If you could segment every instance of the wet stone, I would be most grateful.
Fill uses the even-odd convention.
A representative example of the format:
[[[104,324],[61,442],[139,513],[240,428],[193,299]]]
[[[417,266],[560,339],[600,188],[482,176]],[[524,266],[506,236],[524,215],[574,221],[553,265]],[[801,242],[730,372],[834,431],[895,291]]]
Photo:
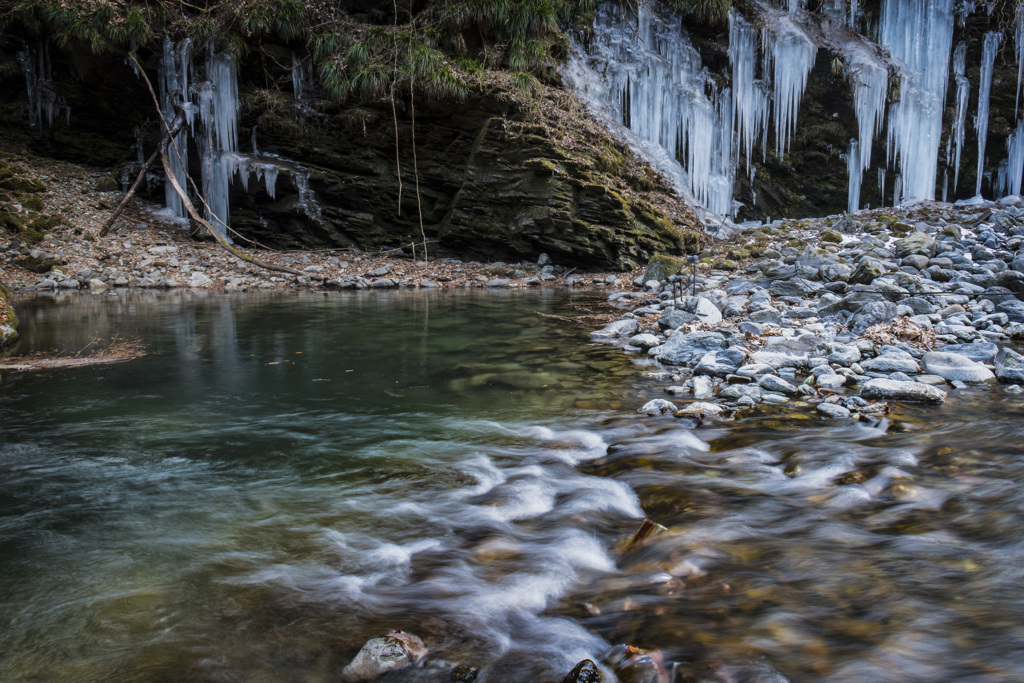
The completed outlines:
[[[605,679],[595,663],[591,660],[587,659],[580,662],[562,679],[562,683],[604,683]]]
[[[816,411],[826,417],[836,419],[849,418],[851,415],[851,411],[847,408],[838,404],[828,403],[819,403],[816,407]]]
[[[938,352],[931,352],[924,355],[923,359],[924,367],[928,373],[942,377],[950,381],[961,381],[971,383],[982,383],[995,377],[989,369],[965,356],[956,353]]]
[[[903,382],[880,378],[868,380],[862,388],[860,394],[864,398],[870,400],[895,400],[912,402],[935,403],[943,403],[946,399],[946,393],[935,387],[916,382]]]
[[[1014,383],[1019,384],[1024,383],[1024,356],[1008,348],[1002,348],[995,359],[995,375],[1001,382]]]

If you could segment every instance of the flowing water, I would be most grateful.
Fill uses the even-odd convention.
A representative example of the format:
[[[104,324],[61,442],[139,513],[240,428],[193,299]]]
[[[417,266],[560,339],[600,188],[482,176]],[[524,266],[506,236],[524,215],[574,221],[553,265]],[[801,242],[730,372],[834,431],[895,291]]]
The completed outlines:
[[[586,344],[586,327],[564,320],[604,310],[591,295],[544,292],[393,293],[321,296],[129,295],[20,301],[25,351],[58,349],[69,355],[119,339],[140,339],[150,354],[119,364],[5,375],[0,399],[0,681],[333,681],[367,639],[397,628],[418,634],[438,659],[480,667],[479,681],[558,681],[580,658],[598,659],[615,642],[661,650],[676,680],[1007,681],[1024,679],[1024,516],[1023,403],[997,386],[971,390],[940,407],[899,408],[881,422],[836,425],[778,410],[702,425],[634,413],[665,384],[645,376],[653,370],[616,350]],[[645,515],[668,528],[631,548],[628,541]]]

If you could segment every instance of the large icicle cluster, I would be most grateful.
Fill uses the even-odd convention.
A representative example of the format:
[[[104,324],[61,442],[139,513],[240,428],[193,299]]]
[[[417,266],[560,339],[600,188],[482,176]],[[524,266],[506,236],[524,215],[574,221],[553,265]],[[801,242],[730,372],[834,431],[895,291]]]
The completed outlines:
[[[947,85],[952,61],[956,112],[947,136],[942,196],[947,196],[951,174],[955,193],[963,154],[971,85],[967,77],[967,47],[962,43],[952,52],[953,30],[981,5],[953,0],[883,0],[880,16],[861,15],[857,0],[824,0],[816,12],[807,12],[801,0],[753,0],[761,29],[736,11],[730,12],[728,53],[732,83],[725,85],[710,78],[678,18],[656,13],[643,1],[631,12],[618,2],[601,5],[585,59],[575,59],[572,76],[584,98],[621,122],[641,142],[636,147],[661,161],[680,162],[670,175],[684,178],[685,189],[699,204],[723,215],[736,206],[732,194],[741,157],[752,183],[756,150],[766,159],[769,142],[776,156],[784,156],[796,131],[798,109],[820,47],[841,58],[852,90],[858,132],[847,148],[848,211],[859,210],[863,173],[871,168],[875,140],[886,130],[886,168],[895,169],[892,200],[896,204],[935,198]],[[985,176],[990,92],[1002,34],[993,31],[984,36],[974,128],[978,135],[977,193]],[[1012,177],[1024,140],[1024,135],[1008,140],[1008,158],[993,189],[996,193],[1019,185]],[[1014,20],[1019,94],[1024,73],[1024,10]],[[879,189],[884,202],[886,169],[878,168]],[[877,35],[877,45],[855,31],[861,27]],[[892,77],[899,87],[890,91]]]
[[[159,75],[162,114],[169,121],[173,119],[176,106],[182,107],[186,116],[187,127],[175,137],[169,160],[175,179],[182,188],[188,190],[190,136],[199,155],[202,198],[205,202],[205,216],[221,234],[227,236],[229,222],[231,186],[236,176],[245,190],[249,192],[250,180],[262,182],[269,196],[276,199],[277,177],[283,173],[291,177],[298,191],[297,205],[311,220],[320,221],[320,212],[308,182],[308,173],[299,165],[273,155],[257,153],[254,140],[252,154],[240,153],[238,142],[238,86],[235,60],[232,56],[215,50],[212,43],[207,43],[204,67],[205,80],[193,82],[193,45],[187,38],[176,45],[165,37]],[[168,179],[165,185],[166,206],[177,216],[186,217],[183,203]],[[296,96],[300,97],[306,69],[296,59]]]
[[[730,91],[717,89],[684,31],[679,17],[666,22],[642,4],[635,14],[627,15],[621,7],[605,4],[597,11],[590,53],[591,68],[583,65],[572,74],[578,90],[595,105],[604,108],[642,140],[653,145],[680,160],[686,172],[687,191],[701,205],[718,214],[729,214],[732,208],[733,180],[732,138],[731,132],[732,100]]]
[[[747,20],[735,13],[730,16],[730,57],[734,88],[720,88],[709,75],[677,16],[656,14],[643,3],[633,13],[610,3],[599,7],[585,65],[577,62],[570,75],[581,95],[595,106],[610,113],[639,138],[679,161],[685,173],[688,194],[702,206],[719,215],[731,215],[734,210],[733,191],[740,150],[749,161],[758,143],[765,153],[769,129],[774,130],[775,152],[782,156],[796,127],[797,112],[817,53],[817,46],[786,12],[775,11],[775,18],[762,34],[764,79],[756,79],[757,33]]]

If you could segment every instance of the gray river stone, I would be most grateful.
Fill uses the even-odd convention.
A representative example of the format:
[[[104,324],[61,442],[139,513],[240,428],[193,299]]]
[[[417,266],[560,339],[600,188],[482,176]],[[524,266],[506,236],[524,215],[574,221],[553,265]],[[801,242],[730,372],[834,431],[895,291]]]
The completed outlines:
[[[677,409],[673,403],[664,399],[652,399],[637,411],[650,416],[660,415],[668,413],[675,413]]]
[[[861,360],[862,356],[860,351],[856,346],[841,344],[832,344],[830,352],[827,357],[828,362],[847,367]]]
[[[941,348],[942,352],[957,354],[968,358],[973,361],[981,363],[993,363],[999,351],[999,347],[995,343],[987,342],[977,342],[973,343],[951,344]]]
[[[759,381],[759,385],[766,391],[788,394],[795,394],[799,391],[795,386],[785,380],[775,375],[769,374],[762,377]]]
[[[645,333],[631,336],[628,342],[631,346],[638,347],[644,349],[649,349],[659,345],[661,341],[656,335],[649,333]]]
[[[747,397],[759,403],[764,392],[758,385],[748,384],[735,384],[727,387],[720,392],[720,397],[730,399],[738,399],[742,397]]]
[[[694,375],[708,375],[722,377],[730,374],[734,374],[746,358],[746,354],[742,351],[735,349],[720,349],[706,354],[701,358],[694,370]]]
[[[772,366],[764,363],[750,363],[738,368],[735,374],[747,378],[757,378],[764,375],[769,374],[773,371]]]
[[[694,397],[698,399],[708,399],[713,397],[713,384],[711,379],[706,376],[695,376],[692,381]]]
[[[889,353],[861,362],[861,366],[868,371],[891,373],[895,372],[918,373],[922,370],[916,360],[908,354],[893,353]]]
[[[989,369],[965,356],[953,353],[941,352],[931,352],[924,355],[923,360],[925,368],[928,373],[940,376],[949,381],[961,381],[971,383],[982,383],[995,377]]]
[[[847,408],[837,404],[827,403],[819,403],[816,408],[817,412],[818,412],[826,417],[836,419],[849,418],[852,412]]]
[[[720,323],[723,319],[721,311],[709,300],[702,297],[698,299],[694,312],[694,314],[700,321],[710,325]]]
[[[916,382],[897,381],[881,378],[877,378],[868,381],[862,388],[860,393],[861,397],[870,400],[895,400],[911,402],[934,403],[943,403],[946,399],[946,392],[936,387]]]
[[[832,391],[834,392],[839,390],[847,382],[847,378],[845,376],[837,374],[824,374],[817,377],[815,382],[819,389],[819,390]]]
[[[625,318],[610,323],[600,330],[595,330],[589,334],[589,339],[597,341],[609,340],[632,335],[639,329],[639,322],[633,319]]]
[[[1003,348],[999,352],[995,359],[996,376],[1001,382],[1015,383],[1019,384],[1024,382],[1024,356],[1008,348]]]
[[[668,339],[665,344],[657,348],[656,356],[663,362],[680,365],[689,365],[694,364],[707,353],[724,347],[726,339],[723,334],[716,332],[692,332],[684,334],[677,333]]]
[[[758,351],[750,355],[752,359],[755,363],[768,365],[773,369],[777,369],[785,367],[803,368],[808,366],[809,356],[805,354],[797,354],[784,352],[766,351]]]
[[[879,324],[888,322],[892,320],[896,317],[898,312],[896,304],[888,301],[875,301],[866,304],[859,309],[854,315],[849,324],[850,329],[856,334],[860,334],[869,328]]]
[[[725,410],[716,404],[704,402],[695,402],[684,405],[680,410],[676,412],[676,416],[697,416],[704,417],[721,415]]]
[[[671,329],[676,329],[684,325],[694,322],[697,318],[693,313],[677,308],[673,308],[666,311],[661,317],[658,322],[659,327],[664,330]]]

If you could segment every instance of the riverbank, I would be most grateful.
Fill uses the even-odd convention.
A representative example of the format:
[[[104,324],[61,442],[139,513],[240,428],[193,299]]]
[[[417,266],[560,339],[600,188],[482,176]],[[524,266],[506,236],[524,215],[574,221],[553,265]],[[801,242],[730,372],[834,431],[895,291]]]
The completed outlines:
[[[943,403],[949,392],[980,385],[1003,385],[1003,391],[1018,395],[1024,382],[1024,358],[1015,348],[1024,337],[1024,201],[1016,197],[999,201],[955,205],[931,202],[899,210],[887,209],[844,216],[749,227],[729,243],[707,251],[701,264],[710,269],[689,280],[683,294],[658,272],[644,284],[644,293],[613,293],[608,300],[628,310],[619,319],[590,334],[591,340],[620,345],[626,353],[651,356],[669,370],[656,373],[670,398],[652,398],[640,412],[698,419],[737,416],[758,406],[788,404],[830,419],[876,421],[888,411],[888,401]],[[761,256],[739,264],[724,257],[751,253],[755,249]]]
[[[186,220],[176,219],[152,203],[136,198],[105,237],[99,234],[122,197],[122,190],[113,179],[96,169],[49,159],[6,153],[0,174],[0,228],[0,282],[13,291],[88,291],[101,294],[116,288],[151,289],[184,288],[233,292],[303,288],[352,289],[571,286],[623,286],[637,276],[609,272],[579,273],[574,264],[554,263],[543,257],[536,263],[485,263],[444,258],[424,260],[421,244],[372,253],[349,249],[283,252],[258,248],[238,240],[239,252],[272,265],[302,272],[303,276],[262,269],[232,255],[207,239],[196,239]]]

